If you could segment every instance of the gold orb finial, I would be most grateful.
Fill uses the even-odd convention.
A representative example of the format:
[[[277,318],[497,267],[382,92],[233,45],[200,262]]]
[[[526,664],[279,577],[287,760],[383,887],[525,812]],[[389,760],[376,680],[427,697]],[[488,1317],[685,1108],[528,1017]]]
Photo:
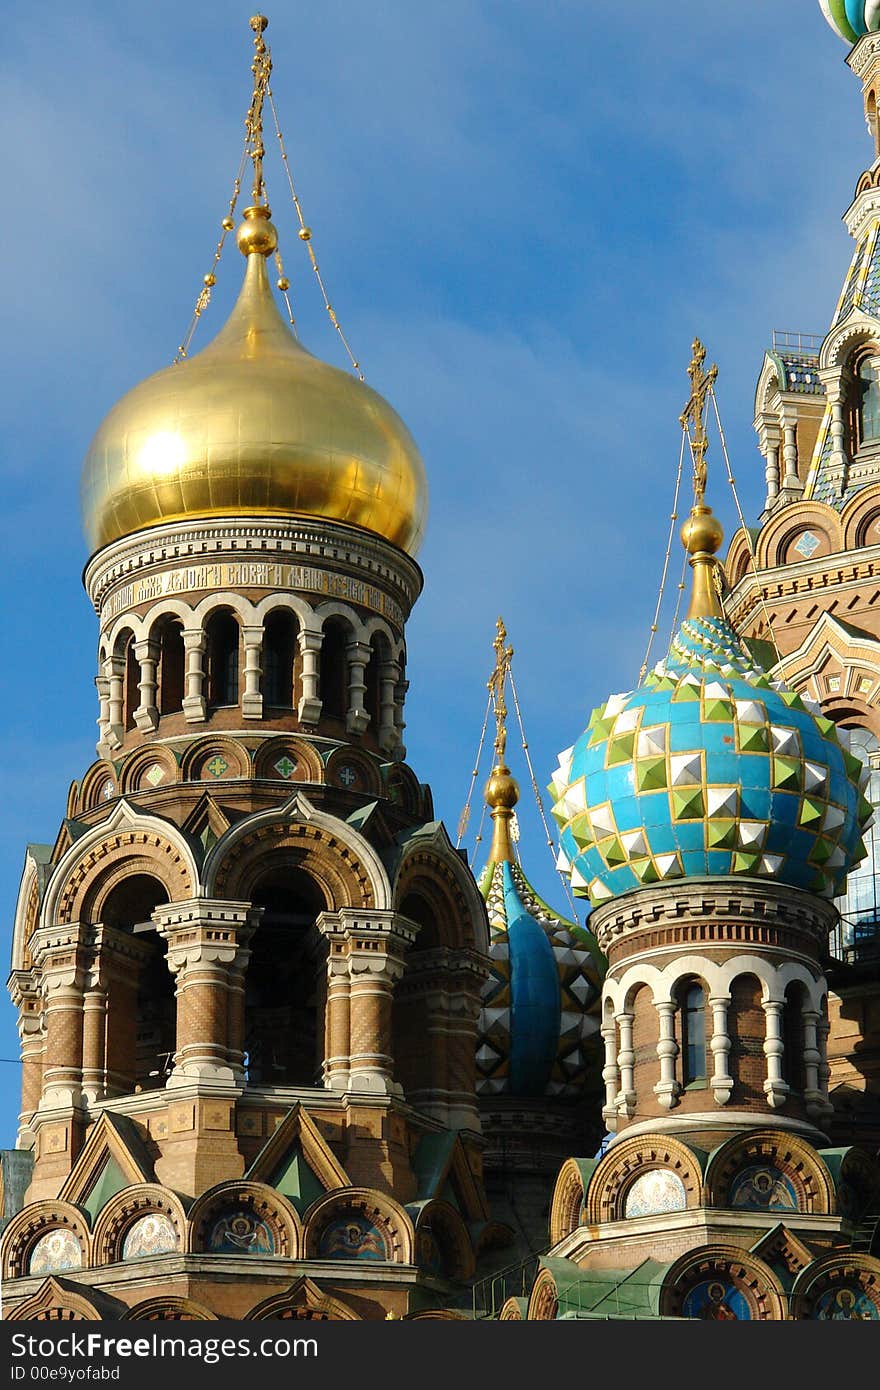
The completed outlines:
[[[251,17],[249,21],[250,28],[257,34],[262,34],[268,28],[269,22],[268,17],[262,14],[258,14]]]
[[[256,205],[244,209],[243,216],[245,220],[237,229],[236,240],[240,251],[246,256],[257,254],[267,257],[277,249],[278,243],[277,231],[270,220],[271,210],[267,205]]]
[[[721,524],[707,505],[703,504],[693,507],[681,530],[681,538],[685,549],[692,556],[699,554],[714,555],[719,549],[723,541],[724,533]]]

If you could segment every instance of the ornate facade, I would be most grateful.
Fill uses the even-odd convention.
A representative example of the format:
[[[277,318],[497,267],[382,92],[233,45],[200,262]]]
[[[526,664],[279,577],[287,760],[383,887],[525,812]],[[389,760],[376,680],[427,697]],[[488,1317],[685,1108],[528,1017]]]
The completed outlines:
[[[531,887],[511,836],[519,790],[506,761],[507,638],[500,624],[492,682],[496,756],[485,794],[494,827],[489,860],[478,886],[405,759],[406,623],[423,581],[414,557],[427,517],[425,470],[404,422],[363,381],[318,362],[290,334],[269,280],[287,292],[263,177],[262,111],[271,65],[258,15],[248,136],[254,188],[235,235],[246,269],[238,303],[214,342],[136,387],[107,415],[84,463],[85,583],[97,615],[98,759],[72,787],[55,844],[28,846],[14,925],[10,990],[19,1015],[23,1080],[17,1150],[2,1156],[4,1314],[11,1319],[372,1319],[402,1317],[799,1319],[880,1320],[880,849],[872,815],[880,797],[880,155],[861,179],[847,219],[857,250],[826,338],[779,337],[762,365],[755,415],[767,486],[760,528],[737,533],[721,565],[722,530],[707,504],[707,410],[715,376],[697,342],[683,423],[694,466],[694,505],[681,533],[693,573],[691,607],[666,656],[633,691],[609,697],[560,759],[550,787],[562,869],[591,909],[588,930],[551,909]],[[851,42],[877,152],[880,4],[821,0],[827,18]],[[210,299],[213,271],[197,301],[195,324]]]
[[[404,423],[368,385],[311,357],[280,315],[268,275],[279,244],[263,185],[261,112],[271,67],[259,17],[249,127],[255,185],[235,237],[245,262],[244,286],[228,321],[211,344],[138,385],[110,412],[93,441],[83,471],[84,526],[93,548],[84,579],[98,618],[98,760],[72,788],[56,843],[28,848],[14,928],[11,987],[20,1022],[24,1073],[18,1147],[32,1161],[22,1202],[3,1232],[4,1307],[11,1318],[400,1317],[447,1302],[485,1250],[507,1234],[489,1220],[475,1083],[477,1029],[488,947],[486,909],[470,871],[433,815],[430,793],[405,762],[406,622],[423,580],[413,557],[427,516],[424,467]]]

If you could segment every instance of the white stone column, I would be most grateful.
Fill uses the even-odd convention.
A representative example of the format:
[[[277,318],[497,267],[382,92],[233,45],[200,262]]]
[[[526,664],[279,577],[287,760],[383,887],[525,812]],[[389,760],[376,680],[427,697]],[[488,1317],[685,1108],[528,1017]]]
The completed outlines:
[[[96,752],[103,757],[111,751],[111,746],[109,742],[110,730],[109,705],[110,685],[109,675],[105,673],[105,662],[95,679],[99,702],[99,711],[97,721],[99,736]]]
[[[299,722],[305,725],[316,725],[320,717],[322,702],[318,694],[319,686],[319,666],[323,635],[321,631],[301,629],[297,638],[302,666],[302,694],[297,707]]]
[[[143,733],[153,732],[158,727],[159,717],[157,702],[157,669],[159,657],[159,646],[155,641],[147,639],[134,644],[133,653],[139,664],[140,676],[138,683],[139,695],[139,704],[134,713],[135,726]]]
[[[763,1002],[766,1032],[763,1048],[767,1066],[767,1075],[763,1087],[770,1107],[777,1108],[785,1102],[790,1089],[784,1079],[783,1070],[784,1046],[782,1031],[782,1022],[783,1002],[766,998]]]
[[[346,655],[349,673],[348,692],[348,709],[346,717],[346,728],[349,733],[361,734],[368,727],[369,715],[365,707],[366,684],[365,679],[365,670],[371,655],[371,647],[364,643],[353,641],[346,645]]]
[[[713,1058],[713,1074],[711,1080],[714,1098],[717,1104],[724,1105],[729,1101],[734,1083],[729,1073],[729,1059],[731,1040],[728,1030],[728,1011],[730,995],[710,996],[709,1003],[712,1010],[712,1032],[710,1047]]]
[[[634,1072],[635,1054],[633,1044],[633,1032],[634,1014],[625,1011],[614,1016],[619,1030],[620,1043],[617,1060],[620,1074],[620,1090],[616,1099],[618,1113],[628,1117],[634,1112],[636,1104],[636,1095],[634,1085]]]
[[[397,740],[392,752],[394,760],[402,761],[405,757],[406,751],[403,736],[406,725],[404,714],[406,694],[409,688],[409,680],[401,679],[395,684],[395,725],[397,733]]]
[[[379,671],[379,718],[378,741],[382,750],[390,753],[394,751],[399,741],[399,736],[396,718],[396,691],[400,678],[400,667],[396,661],[390,659],[382,662]]]
[[[676,1106],[681,1087],[676,1077],[675,1063],[679,1053],[679,1047],[675,1038],[675,1015],[676,1007],[673,1001],[654,1002],[659,1020],[659,1034],[657,1046],[657,1052],[660,1068],[660,1079],[653,1089],[658,1101],[664,1108],[670,1109]]]
[[[620,1076],[617,1060],[617,1028],[613,1017],[607,1017],[601,1027],[601,1034],[604,1042],[605,1054],[605,1062],[602,1072],[602,1077],[605,1087],[605,1103],[602,1110],[603,1118],[609,1131],[614,1132],[617,1127],[617,1106],[616,1102],[620,1084]]]
[[[797,422],[796,417],[790,409],[786,409],[782,414],[783,432],[783,476],[781,484],[781,492],[785,501],[795,500],[803,494],[803,484],[798,475]]]
[[[845,413],[848,379],[843,369],[836,367],[819,370],[819,375],[826,392],[826,397],[831,409],[830,437],[831,445],[826,473],[838,496],[842,495],[846,485],[849,463],[847,449]]]
[[[107,741],[112,749],[121,748],[124,735],[125,670],[126,666],[125,656],[114,655],[108,658],[105,669],[108,681],[108,719],[109,723]]]
[[[769,512],[778,495],[780,482],[779,453],[778,441],[772,442],[768,441],[764,450],[766,493],[765,508]]]
[[[241,700],[242,716],[246,719],[261,719],[263,711],[263,698],[260,688],[262,666],[263,626],[242,626],[242,637],[244,648],[244,689]]]
[[[186,722],[203,722],[206,718],[205,679],[204,660],[206,645],[206,634],[202,628],[184,630],[183,635],[186,663],[186,691],[182,706]]]
[[[819,1084],[819,1070],[821,1060],[818,1041],[818,1030],[820,1022],[820,1015],[817,1011],[805,1009],[802,1015],[803,1034],[804,1096],[807,1113],[812,1117],[817,1118],[825,1113],[825,1107]]]

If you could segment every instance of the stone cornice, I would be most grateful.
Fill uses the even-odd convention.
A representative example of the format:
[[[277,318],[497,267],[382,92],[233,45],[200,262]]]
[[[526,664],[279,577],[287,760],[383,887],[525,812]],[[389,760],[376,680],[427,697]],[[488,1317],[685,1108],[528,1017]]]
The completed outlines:
[[[851,558],[853,552],[842,551],[837,554],[826,555],[807,561],[786,564],[758,570],[758,578],[751,568],[732,589],[725,602],[726,615],[732,626],[739,627],[763,600],[770,603],[798,598],[832,588],[846,589],[880,577],[880,544],[858,549],[858,561]]]
[[[759,922],[768,926],[796,930],[817,943],[825,941],[838,916],[835,906],[801,890],[764,880],[744,877],[740,878],[678,880],[660,886],[635,889],[595,908],[589,923],[606,955],[621,940],[636,932],[668,926],[675,930],[684,922],[692,924],[703,920],[715,925]],[[723,939],[705,943],[721,946],[726,945]]]
[[[421,569],[409,556],[374,535],[327,521],[313,522],[280,518],[228,520],[208,518],[181,523],[169,523],[140,531],[104,547],[87,562],[82,580],[95,609],[100,613],[110,597],[122,586],[164,570],[184,565],[252,562],[312,564],[373,585],[387,592],[402,609],[405,619],[424,585]]]

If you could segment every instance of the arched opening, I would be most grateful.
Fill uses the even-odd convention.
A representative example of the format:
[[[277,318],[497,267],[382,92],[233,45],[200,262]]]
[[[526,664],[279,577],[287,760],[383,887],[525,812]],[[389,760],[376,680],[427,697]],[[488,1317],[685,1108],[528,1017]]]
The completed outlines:
[[[320,660],[320,697],[322,701],[322,715],[344,719],[348,706],[348,675],[346,650],[349,640],[348,631],[344,623],[337,619],[331,618],[324,623]]]
[[[766,1099],[763,1087],[767,1072],[763,1046],[766,1035],[766,1024],[762,1001],[763,995],[761,983],[755,975],[749,974],[737,977],[731,984],[728,1012],[728,1032],[731,1042],[729,1056],[729,1072],[734,1084],[731,1094],[731,1103],[750,1104],[763,1107]]]
[[[880,447],[880,382],[870,353],[864,352],[852,365],[852,383],[849,394],[851,451],[854,458],[864,449]]]
[[[115,1074],[123,1088],[156,1089],[164,1086],[173,1066],[176,1038],[176,1005],[174,979],[168,967],[166,942],[157,931],[150,917],[156,907],[169,900],[164,885],[150,874],[131,874],[111,890],[101,909],[101,921],[106,926],[136,935],[148,950],[134,977],[123,986],[111,984],[108,1011],[107,1071]]]
[[[127,628],[118,637],[114,647],[114,658],[117,663],[122,662],[123,692],[123,705],[122,716],[124,729],[129,730],[135,728],[134,714],[140,703],[140,664],[134,652],[135,638],[131,631]]]
[[[325,942],[316,927],[316,918],[328,907],[322,892],[310,875],[293,866],[282,864],[267,868],[255,882],[249,894],[254,905],[265,909],[251,944],[251,957],[247,969],[245,1003],[245,1065],[249,1083],[311,1087],[320,1084],[323,1059],[323,1025],[326,987]]]
[[[239,657],[240,635],[239,624],[230,610],[220,609],[211,615],[206,625],[207,703],[212,708],[237,705],[239,701]]]
[[[295,675],[296,641],[298,628],[293,614],[283,609],[276,609],[267,616],[264,627],[263,648],[263,696],[264,706],[291,708],[296,704]]]
[[[182,710],[185,686],[185,653],[182,622],[170,617],[162,620],[157,633],[159,650],[158,673],[158,703],[160,716]]]
[[[694,977],[681,982],[676,992],[680,1077],[681,1085],[686,1087],[695,1083],[705,1082],[708,1074],[707,1059],[706,992],[702,982]]]
[[[806,991],[802,982],[792,982],[785,991],[782,1021],[782,1027],[784,1051],[783,1058],[783,1076],[791,1092],[802,1094],[806,1085],[804,1058],[804,1022],[803,1017],[806,998]]]
[[[390,658],[390,646],[384,635],[376,633],[370,641],[371,654],[365,670],[365,693],[364,702],[370,721],[370,731],[377,737],[381,726],[381,683],[382,667]]]

